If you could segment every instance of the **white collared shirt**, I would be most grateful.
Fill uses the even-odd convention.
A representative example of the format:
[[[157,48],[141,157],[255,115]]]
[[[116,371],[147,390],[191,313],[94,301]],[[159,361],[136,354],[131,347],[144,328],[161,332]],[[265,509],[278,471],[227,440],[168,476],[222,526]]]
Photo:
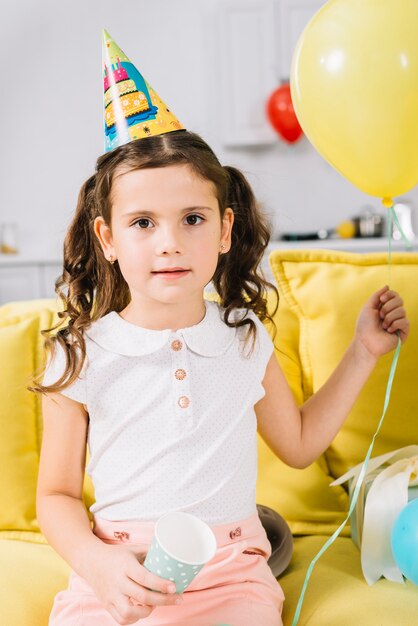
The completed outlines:
[[[250,309],[234,309],[229,319],[242,319],[245,314],[256,323],[257,336],[253,354],[249,356],[252,338],[243,347],[248,325],[238,328],[227,326],[223,320],[224,309],[215,302],[205,300],[206,316],[196,325],[176,330],[153,330],[140,327],[125,320],[115,311],[92,323],[85,333],[87,358],[79,378],[60,393],[86,405],[89,415],[88,440],[90,459],[86,469],[94,484],[96,501],[90,508],[91,512],[106,520],[130,520],[155,521],[165,512],[178,510],[193,513],[209,524],[221,524],[245,518],[256,512],[257,449],[255,403],[266,394],[262,382],[268,361],[273,351],[273,342],[265,326]],[[55,383],[64,370],[65,356],[58,343],[56,357],[49,361],[43,384]]]

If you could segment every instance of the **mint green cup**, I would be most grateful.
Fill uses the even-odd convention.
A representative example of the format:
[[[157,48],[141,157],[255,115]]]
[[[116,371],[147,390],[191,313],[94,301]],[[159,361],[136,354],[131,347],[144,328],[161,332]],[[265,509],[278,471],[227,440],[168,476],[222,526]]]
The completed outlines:
[[[143,565],[151,572],[160,577],[174,582],[177,593],[182,593],[192,582],[204,565],[214,557],[217,547],[215,535],[207,524],[195,516],[182,512],[172,512],[164,515],[156,522],[153,539]]]

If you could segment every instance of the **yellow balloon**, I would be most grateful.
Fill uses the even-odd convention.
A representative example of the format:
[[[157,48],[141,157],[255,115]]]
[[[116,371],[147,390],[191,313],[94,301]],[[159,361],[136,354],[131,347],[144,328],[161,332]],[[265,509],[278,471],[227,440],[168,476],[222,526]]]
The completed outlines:
[[[296,114],[304,132],[314,146],[330,164],[362,191],[374,196],[389,198],[405,193],[418,183],[418,0],[330,0],[314,16],[303,31],[293,55],[291,73],[291,93]]]

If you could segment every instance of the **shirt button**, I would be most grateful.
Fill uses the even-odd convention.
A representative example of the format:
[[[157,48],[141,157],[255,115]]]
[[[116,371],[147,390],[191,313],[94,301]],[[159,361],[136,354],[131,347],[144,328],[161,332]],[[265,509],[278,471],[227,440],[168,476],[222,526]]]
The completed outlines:
[[[186,371],[183,369],[178,369],[175,371],[175,375],[176,379],[181,380],[183,380],[186,376]]]
[[[171,348],[175,351],[180,351],[183,345],[181,341],[179,340],[175,340],[171,343]]]
[[[190,399],[186,396],[182,396],[178,399],[178,403],[181,408],[186,408],[188,407],[190,403]]]

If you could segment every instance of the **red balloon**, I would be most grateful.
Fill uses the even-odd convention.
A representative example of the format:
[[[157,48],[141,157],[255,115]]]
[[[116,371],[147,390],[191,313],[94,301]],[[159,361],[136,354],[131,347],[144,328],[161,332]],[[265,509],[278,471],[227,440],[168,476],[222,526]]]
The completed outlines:
[[[295,113],[293,106],[289,84],[284,84],[275,90],[268,99],[266,106],[266,110],[267,116],[274,129],[278,132],[283,139],[289,143],[294,143],[304,134]]]

